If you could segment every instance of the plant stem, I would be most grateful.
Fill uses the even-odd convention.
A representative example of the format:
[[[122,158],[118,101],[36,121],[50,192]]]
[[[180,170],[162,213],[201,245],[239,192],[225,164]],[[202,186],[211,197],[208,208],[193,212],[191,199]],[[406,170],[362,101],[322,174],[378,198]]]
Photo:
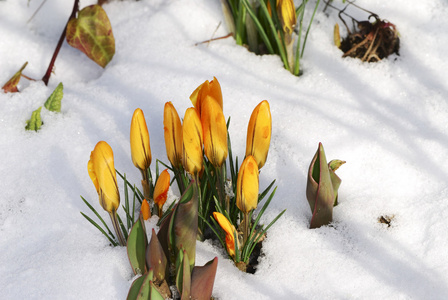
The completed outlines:
[[[245,245],[249,235],[249,213],[244,213],[244,223],[243,240],[243,246],[244,248],[244,244]]]
[[[126,246],[126,241],[120,228],[117,217],[116,212],[112,212],[111,214],[110,212],[110,216],[114,229],[119,241],[119,244],[122,246]]]
[[[71,19],[76,17],[76,13],[78,12],[79,8],[79,0],[75,0],[74,3],[73,9],[69,18],[66,25],[65,26],[57,45],[52,58],[45,74],[42,79],[42,81],[46,84],[44,85],[48,85],[49,79],[53,70],[56,59],[61,47],[66,35],[67,25],[68,23]]]

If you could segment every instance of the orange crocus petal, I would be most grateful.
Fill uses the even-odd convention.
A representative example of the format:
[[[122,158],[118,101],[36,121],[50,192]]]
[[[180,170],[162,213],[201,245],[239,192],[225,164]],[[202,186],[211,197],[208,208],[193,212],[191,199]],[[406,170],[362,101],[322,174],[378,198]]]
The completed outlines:
[[[247,131],[246,152],[246,156],[250,155],[254,156],[254,157],[257,162],[259,170],[263,167],[266,161],[269,149],[271,137],[272,126],[272,122],[269,104],[267,100],[264,100],[257,105],[253,111],[251,115]]]
[[[149,219],[151,215],[150,208],[149,204],[145,198],[142,202],[141,207],[141,212],[144,220],[148,220]]]
[[[256,161],[252,155],[246,157],[242,164],[238,173],[236,195],[236,204],[239,209],[244,213],[248,213],[252,210],[256,208],[258,204],[259,180],[259,170]]]
[[[160,208],[163,206],[167,199],[167,195],[170,185],[170,175],[167,168],[163,171],[162,171],[157,180],[154,191],[154,203],[158,205]]]
[[[226,217],[222,214],[218,212],[214,212],[213,215],[216,220],[222,229],[225,231],[226,235],[226,245],[228,252],[231,256],[235,256],[235,242],[234,233],[236,236],[236,232],[235,228]]]
[[[215,76],[214,79],[210,82],[209,89],[209,93],[208,95],[215,99],[221,108],[222,110],[223,108],[223,99],[221,87],[219,82]]]
[[[176,110],[171,102],[166,102],[164,108],[164,118],[163,122],[164,126],[164,136],[167,156],[173,167],[178,168],[182,165],[182,125],[178,114]]]
[[[225,160],[228,154],[227,139],[227,129],[225,119],[221,108],[214,98],[207,96],[205,100],[202,103],[202,114],[201,119],[203,131],[204,149],[205,154],[210,162],[216,167],[220,167]]]
[[[116,178],[116,172],[114,166],[114,161],[112,148],[104,141],[97,142],[97,144],[91,154],[88,164],[88,169],[89,175],[97,190],[102,208],[110,213],[114,212],[118,209],[120,201],[119,193]]]
[[[202,129],[202,125],[198,114],[195,108],[188,108],[185,113],[182,129],[183,139],[183,147],[182,162],[184,167],[186,171],[192,175],[197,173],[202,170],[203,157],[202,148],[203,134]]]
[[[141,170],[145,170],[150,167],[152,156],[151,158],[151,154],[149,134],[143,112],[139,107],[134,112],[131,123],[130,132],[130,138],[131,152],[132,160],[135,166]]]

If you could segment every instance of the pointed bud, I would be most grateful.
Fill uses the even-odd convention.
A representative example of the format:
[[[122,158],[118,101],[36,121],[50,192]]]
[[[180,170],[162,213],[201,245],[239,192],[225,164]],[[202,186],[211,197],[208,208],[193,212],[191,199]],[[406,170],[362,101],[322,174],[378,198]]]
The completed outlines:
[[[98,193],[100,203],[104,210],[110,213],[114,212],[118,209],[120,201],[119,193],[116,178],[116,172],[114,166],[113,152],[110,146],[104,141],[99,141],[91,153],[91,155],[88,164],[88,169],[89,175]]]
[[[167,156],[174,168],[179,168],[182,164],[182,125],[180,119],[176,110],[171,102],[166,102],[164,108],[164,118],[163,122],[164,126],[164,134]]]
[[[226,217],[222,214],[218,212],[214,212],[213,215],[216,220],[222,229],[225,231],[226,235],[226,244],[227,252],[228,252],[230,256],[234,257],[235,255],[235,236],[238,236],[235,228]]]
[[[167,195],[170,185],[170,174],[168,173],[168,169],[165,169],[159,176],[156,183],[154,191],[154,203],[159,206],[159,211],[162,211],[162,208],[167,199]]]
[[[257,162],[259,170],[263,167],[266,161],[269,149],[270,144],[272,127],[272,123],[270,109],[268,101],[264,100],[256,106],[251,115],[248,127],[247,133],[246,152],[246,156],[250,155],[254,156],[254,157]]]
[[[202,146],[203,134],[202,129],[202,125],[198,114],[195,108],[188,108],[185,113],[182,129],[183,138],[183,153],[182,162],[185,170],[192,175],[196,174],[202,170],[203,159]]]
[[[292,34],[293,31],[296,24],[297,19],[296,12],[293,0],[277,0],[277,13],[281,23],[283,31],[288,34]]]
[[[141,206],[141,212],[144,220],[148,220],[151,216],[151,213],[149,204],[146,199],[143,199]]]
[[[225,160],[228,154],[227,139],[227,128],[222,109],[216,101],[208,95],[202,103],[202,114],[201,118],[203,131],[204,149],[205,154],[210,162],[216,167],[220,167]]]
[[[242,164],[238,173],[236,195],[236,205],[243,213],[247,213],[256,208],[258,203],[259,181],[259,170],[256,162],[253,156],[249,155],[245,159]]]
[[[143,112],[139,107],[134,112],[131,123],[130,132],[130,140],[132,160],[135,166],[141,170],[145,170],[150,167],[151,161],[151,155],[150,142],[149,135],[145,119]]]

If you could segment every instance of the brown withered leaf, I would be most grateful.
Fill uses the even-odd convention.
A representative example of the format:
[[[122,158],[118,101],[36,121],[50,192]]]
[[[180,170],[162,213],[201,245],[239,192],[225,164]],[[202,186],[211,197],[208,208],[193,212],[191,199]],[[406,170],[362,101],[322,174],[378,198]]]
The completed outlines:
[[[19,91],[17,87],[18,84],[22,75],[22,72],[27,65],[28,63],[27,61],[20,69],[20,70],[13,75],[5,84],[2,88],[3,89],[5,93],[11,92],[12,93],[18,92]]]
[[[100,5],[92,5],[86,7],[79,12],[77,18],[73,18],[67,23],[66,39],[69,45],[83,52],[91,59],[103,68],[111,61],[115,53],[115,41],[110,22],[106,13]]]

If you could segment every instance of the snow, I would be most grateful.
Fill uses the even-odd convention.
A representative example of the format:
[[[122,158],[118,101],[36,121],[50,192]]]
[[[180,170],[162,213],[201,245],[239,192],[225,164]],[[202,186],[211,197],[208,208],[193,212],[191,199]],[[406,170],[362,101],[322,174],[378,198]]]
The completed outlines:
[[[96,192],[87,172],[87,162],[96,142],[106,140],[114,150],[116,168],[137,184],[140,175],[130,160],[129,129],[132,112],[139,107],[144,111],[150,132],[152,156],[167,162],[163,137],[163,104],[171,100],[181,116],[190,105],[189,95],[203,81],[217,77],[223,90],[225,117],[231,116],[230,132],[234,154],[244,156],[247,123],[254,107],[265,98],[269,101],[273,118],[273,132],[268,159],[260,174],[260,188],[265,188],[274,178],[278,187],[276,195],[262,220],[265,224],[286,208],[286,214],[269,230],[255,275],[242,273],[227,259],[223,250],[206,241],[197,245],[197,264],[201,265],[217,255],[219,260],[213,295],[222,299],[448,299],[448,262],[445,257],[448,246],[448,63],[446,59],[448,18],[448,4],[445,0],[423,1],[356,1],[361,5],[398,26],[401,40],[400,55],[370,65],[351,58],[341,58],[341,53],[332,43],[333,26],[338,20],[335,11],[317,12],[302,64],[304,75],[296,78],[284,70],[277,56],[258,56],[235,44],[232,38],[194,46],[198,42],[210,39],[223,18],[219,0],[143,0],[139,1],[114,1],[104,6],[111,22],[116,42],[116,54],[105,70],[65,43],[60,52],[48,88],[40,81],[21,80],[18,94],[0,94],[0,254],[0,286],[2,299],[125,299],[133,277],[124,247],[109,247],[107,240],[81,216],[80,211],[90,213],[79,196],[86,197],[107,218],[98,204]],[[0,1],[0,85],[4,84],[25,62],[30,62],[23,73],[33,78],[42,78],[73,5],[72,1],[48,1],[31,21],[26,23],[42,1]],[[319,143],[323,143],[328,159],[342,159],[348,162],[337,171],[342,180],[333,225],[313,230],[308,229],[311,213],[305,197],[306,171]],[[23,130],[33,110],[43,104],[60,81],[65,85],[62,112],[58,114],[42,110],[43,128],[37,133]],[[394,216],[390,227],[377,221],[380,216]],[[215,37],[228,34],[223,25],[216,30]],[[96,1],[81,1],[82,8]],[[178,195],[174,188],[170,198]]]

